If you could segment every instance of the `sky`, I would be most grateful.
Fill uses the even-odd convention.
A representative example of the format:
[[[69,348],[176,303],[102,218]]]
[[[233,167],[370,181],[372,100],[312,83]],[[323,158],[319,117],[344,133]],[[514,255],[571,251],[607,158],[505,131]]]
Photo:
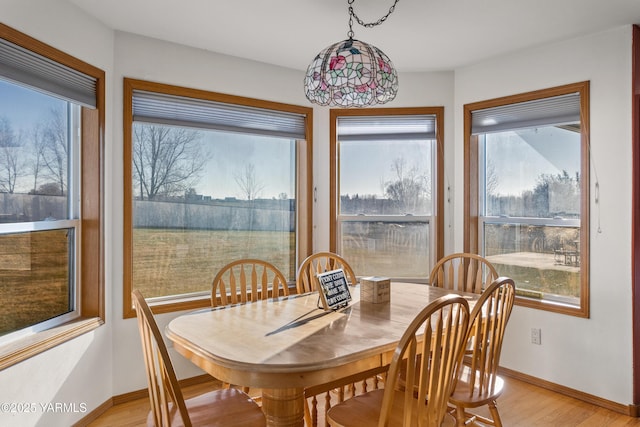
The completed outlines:
[[[203,131],[201,141],[203,152],[207,154],[208,161],[197,188],[197,193],[218,198],[242,196],[234,176],[236,170],[250,163],[254,165],[256,177],[263,189],[259,197],[268,198],[277,197],[281,193],[285,193],[290,197],[295,197],[295,182],[291,178],[291,167],[293,160],[291,156],[292,141],[288,139],[254,136],[248,137],[233,133],[223,132]],[[64,105],[65,101],[0,79],[0,117],[8,118],[15,133],[23,131],[28,135],[37,124],[47,120],[51,109]],[[31,190],[25,187],[24,191]]]
[[[248,163],[254,166],[256,180],[262,188],[258,198],[276,198],[282,193],[286,193],[290,199],[295,197],[295,172],[291,169],[295,162],[295,158],[292,152],[295,142],[289,139],[257,136],[248,136],[226,132],[207,131],[203,133],[202,146],[210,158],[200,181],[196,187],[197,193],[214,198],[235,197],[242,198],[242,193],[236,181],[238,171],[242,172]]]
[[[580,133],[549,126],[489,134],[486,138],[486,156],[493,164],[498,183],[495,191],[501,195],[520,195],[523,190],[533,190],[541,173],[557,175],[564,170],[573,178],[580,169]]]
[[[261,189],[258,198],[276,198],[284,192],[291,198],[295,196],[295,181],[293,168],[295,164],[294,141],[287,139],[245,135],[214,131],[202,131],[201,145],[208,161],[195,190],[200,194],[214,198],[244,197],[237,182],[238,171],[242,171],[249,164],[255,168],[255,175]],[[540,173],[557,174],[565,170],[573,177],[580,168],[580,139],[578,133],[551,127],[542,127],[487,135],[486,152],[494,166],[498,184],[496,191],[502,195],[519,195],[524,189],[533,189]],[[432,144],[410,141],[392,142],[344,142],[340,147],[340,161],[343,166],[340,177],[341,194],[375,195],[382,198],[384,194],[384,183],[398,178],[392,167],[395,159],[404,158],[407,170],[418,166],[420,174],[427,174],[431,166]],[[61,106],[65,101],[0,80],[0,117],[9,118],[15,132],[22,130],[27,132],[39,122],[46,120],[52,107]],[[445,170],[445,176],[452,175]]]
[[[351,141],[347,143],[341,143],[339,156],[342,167],[340,173],[340,184],[341,194],[357,195],[375,195],[382,199],[384,195],[384,183],[396,180],[397,175],[393,168],[394,160],[399,159],[404,159],[407,172],[412,168],[417,168],[419,175],[427,174],[430,169],[432,143],[425,141],[404,141],[400,142],[376,141]]]
[[[34,181],[32,169],[29,163],[30,155],[33,150],[30,145],[32,132],[39,124],[50,120],[52,110],[60,110],[68,103],[53,96],[18,85],[0,79],[0,119],[6,119],[15,135],[24,147],[24,154],[20,154],[17,159],[21,164],[17,172],[19,176],[15,182],[14,193],[26,193],[33,188]],[[6,169],[0,169],[0,173],[5,173],[0,178],[4,183],[8,182]]]
[[[64,101],[41,93],[36,91],[27,89],[17,85],[9,83],[0,79],[0,117],[5,117],[10,120],[15,131],[31,129],[35,123],[46,119],[51,108],[58,107],[64,104]]]

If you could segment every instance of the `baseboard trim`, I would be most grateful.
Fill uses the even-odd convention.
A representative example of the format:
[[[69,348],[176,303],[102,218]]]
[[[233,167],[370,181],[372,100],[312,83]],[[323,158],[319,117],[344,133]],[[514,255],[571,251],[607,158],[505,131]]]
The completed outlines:
[[[148,388],[138,390],[114,396],[106,401],[88,414],[71,427],[84,427],[97,419],[109,409],[114,406],[125,403],[141,399],[148,399]],[[179,380],[179,384],[181,388],[187,387],[204,383],[218,381],[218,380],[207,374],[197,376]]]
[[[114,406],[113,402],[113,398],[109,398],[95,409],[86,415],[80,420],[72,425],[72,427],[85,427],[89,425],[89,424],[97,419],[104,413],[109,409]]]
[[[500,374],[523,382],[561,394],[616,412],[633,417],[640,417],[638,405],[626,405],[605,399],[564,386],[557,384],[532,376],[516,371],[501,367],[499,371]]]
[[[501,367],[499,371],[501,375],[518,380],[561,394],[632,417],[636,418],[640,417],[640,405],[625,405],[605,399],[564,386],[516,371]],[[71,427],[84,427],[94,421],[110,408],[117,405],[148,397],[148,389],[144,389],[138,390],[114,396],[107,400],[76,423]],[[178,381],[181,387],[186,387],[217,380],[207,374],[196,376]]]
[[[148,398],[148,388],[142,389],[126,393],[114,396],[113,396],[112,400],[114,405],[116,405],[144,398]],[[218,381],[214,378],[207,374],[203,374],[195,377],[192,377],[181,380],[179,380],[179,384],[181,388],[199,384],[211,381]]]

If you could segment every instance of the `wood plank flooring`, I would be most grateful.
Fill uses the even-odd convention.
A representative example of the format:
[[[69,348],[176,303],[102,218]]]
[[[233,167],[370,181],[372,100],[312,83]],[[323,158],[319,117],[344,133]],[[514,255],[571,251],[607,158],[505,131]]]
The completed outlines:
[[[504,393],[498,401],[498,407],[505,427],[603,427],[640,426],[640,418],[634,418],[615,412],[511,378],[505,377],[506,384]],[[144,426],[149,406],[147,398],[116,405],[108,410],[96,420],[88,425],[91,427],[131,427]],[[183,390],[187,398],[220,386],[220,382],[210,382],[187,387]],[[484,408],[477,412],[483,414],[489,414]]]

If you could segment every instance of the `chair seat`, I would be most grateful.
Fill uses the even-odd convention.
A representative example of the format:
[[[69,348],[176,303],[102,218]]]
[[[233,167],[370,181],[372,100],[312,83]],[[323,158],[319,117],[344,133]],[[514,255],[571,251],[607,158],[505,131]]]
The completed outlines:
[[[384,394],[384,389],[380,389],[363,394],[347,400],[329,409],[327,416],[327,420],[332,427],[370,427],[377,426],[382,406],[382,402]],[[396,390],[389,427],[403,427],[403,410],[405,394]],[[441,426],[455,426],[455,421],[453,417],[446,415]],[[413,399],[413,403],[417,405],[417,399]]]
[[[262,427],[266,425],[264,414],[258,405],[245,393],[237,389],[230,388],[212,391],[184,401],[185,403],[193,426],[240,427]],[[178,411],[172,411],[171,418],[171,426],[183,426],[180,416]],[[147,426],[154,426],[154,419],[153,412],[150,412],[147,418]],[[170,404],[171,411],[174,406]]]
[[[456,387],[449,399],[449,402],[454,405],[463,407],[472,408],[486,405],[490,402],[494,401],[502,394],[504,387],[504,380],[499,376],[495,376],[495,385],[492,393],[482,393],[477,384],[477,379],[472,392],[470,392],[471,388],[467,374],[467,379],[463,377],[458,380]]]

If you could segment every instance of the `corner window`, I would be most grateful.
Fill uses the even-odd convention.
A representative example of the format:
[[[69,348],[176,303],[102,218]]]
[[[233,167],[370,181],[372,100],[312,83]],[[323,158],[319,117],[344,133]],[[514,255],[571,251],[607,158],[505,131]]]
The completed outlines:
[[[104,317],[102,265],[101,132],[104,73],[97,69],[5,26],[0,25],[0,284],[0,345],[7,343],[20,349],[19,339],[29,337],[29,348],[15,352],[7,359],[0,357],[0,366],[16,362],[60,342],[60,338],[51,333],[40,341],[37,333],[80,319],[97,318],[99,324]]]
[[[75,297],[77,293],[76,262],[78,257],[79,215],[79,188],[72,183],[78,181],[76,157],[79,149],[79,105],[0,79],[0,153],[0,228],[4,230],[0,235],[1,249],[0,259],[2,283],[11,289],[11,303],[1,305],[0,334],[16,332],[53,319],[60,321],[77,313]],[[34,288],[38,297],[34,299]]]
[[[472,252],[477,251],[491,261],[500,275],[513,278],[517,285],[517,304],[588,317],[588,254],[589,240],[588,217],[589,183],[588,138],[588,82],[547,90],[468,105],[464,108],[470,132],[467,136],[466,164],[469,193],[466,219],[470,232],[465,243]]]
[[[209,305],[212,281],[218,270],[229,262],[244,258],[258,258],[274,264],[294,285],[298,253],[305,252],[308,241],[308,166],[310,159],[306,122],[312,118],[310,109],[134,80],[125,79],[125,214],[130,223],[125,230],[125,316],[133,314],[130,298],[131,289],[139,289],[157,312]]]
[[[332,214],[331,248],[342,255],[350,264],[358,276],[379,275],[401,280],[425,281],[437,255],[442,253],[442,171],[442,108],[410,108],[403,109],[331,110],[331,166]]]

